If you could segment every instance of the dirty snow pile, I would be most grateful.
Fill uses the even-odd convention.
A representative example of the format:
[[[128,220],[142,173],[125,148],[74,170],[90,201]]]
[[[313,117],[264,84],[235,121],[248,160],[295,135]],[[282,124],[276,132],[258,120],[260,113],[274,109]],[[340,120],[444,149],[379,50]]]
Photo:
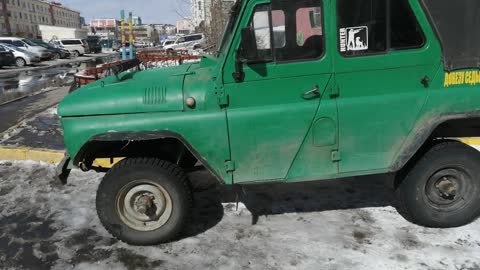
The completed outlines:
[[[203,171],[190,175],[191,179],[198,182],[193,216],[180,240],[171,243],[150,247],[135,247],[124,244],[112,238],[99,223],[95,209],[95,192],[102,175],[90,172],[73,171],[68,184],[63,186],[54,180],[54,166],[32,162],[12,162],[2,161],[0,165],[0,269],[263,269],[460,269],[480,269],[480,221],[464,227],[455,229],[429,229],[413,225],[405,221],[392,206],[392,194],[384,184],[385,179],[379,176],[298,184],[280,184],[239,188],[213,186],[211,177]],[[242,201],[237,207],[235,200],[237,193]]]

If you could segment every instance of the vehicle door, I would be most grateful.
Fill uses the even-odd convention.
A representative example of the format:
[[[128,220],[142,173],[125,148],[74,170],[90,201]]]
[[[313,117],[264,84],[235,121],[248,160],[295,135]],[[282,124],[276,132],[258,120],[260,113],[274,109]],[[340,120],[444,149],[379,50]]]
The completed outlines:
[[[235,168],[230,167],[235,183],[269,180],[284,180],[293,162],[303,143],[307,140],[312,143],[307,135],[315,118],[321,101],[332,75],[332,57],[327,51],[324,29],[329,15],[322,12],[330,3],[326,0],[298,0],[300,1],[257,2],[248,4],[241,20],[229,51],[223,73],[225,94],[228,98],[227,115],[232,163]],[[257,53],[255,60],[241,65],[244,76],[231,76],[238,73],[235,65],[241,41],[240,32],[247,30],[254,37],[251,45]],[[318,165],[317,156],[313,155],[310,162]],[[309,172],[297,172],[301,175]]]
[[[191,43],[190,41],[188,48],[189,46],[189,48],[194,46],[195,44],[199,43],[199,42],[201,39],[201,35],[194,35],[192,36],[191,37]]]
[[[175,49],[183,49],[186,41],[185,37],[179,37],[175,43],[176,44],[172,47]]]
[[[389,165],[411,131],[427,98],[429,81],[433,80],[441,63],[441,50],[418,1],[412,0],[335,0],[336,10],[337,49],[335,63],[336,83],[339,90],[337,101],[339,111],[340,153],[340,173],[346,173],[362,171],[384,171]]]

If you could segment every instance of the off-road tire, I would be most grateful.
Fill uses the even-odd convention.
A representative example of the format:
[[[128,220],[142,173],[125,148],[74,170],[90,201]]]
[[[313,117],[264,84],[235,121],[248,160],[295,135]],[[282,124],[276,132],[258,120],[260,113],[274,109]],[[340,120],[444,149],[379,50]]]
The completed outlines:
[[[398,202],[397,209],[406,219],[419,225],[435,228],[447,228],[463,226],[472,222],[480,215],[480,154],[476,149],[459,142],[451,141],[435,145],[411,168],[397,188],[396,195]],[[441,185],[454,188],[445,190]]]
[[[169,162],[154,158],[128,158],[120,162],[107,172],[100,184],[97,192],[96,203],[97,213],[102,224],[113,236],[120,240],[132,245],[152,245],[167,242],[175,239],[182,230],[190,212],[192,201],[192,195],[189,183],[183,171],[177,166]],[[164,225],[157,229],[150,231],[142,231],[136,230],[129,226],[121,220],[116,201],[122,189],[129,184],[140,179],[147,179],[161,186],[167,191],[171,198],[172,204],[172,211],[170,216]]]
[[[21,58],[22,57],[18,57],[15,59],[15,63],[17,67],[25,67],[27,63],[26,63],[25,59]]]

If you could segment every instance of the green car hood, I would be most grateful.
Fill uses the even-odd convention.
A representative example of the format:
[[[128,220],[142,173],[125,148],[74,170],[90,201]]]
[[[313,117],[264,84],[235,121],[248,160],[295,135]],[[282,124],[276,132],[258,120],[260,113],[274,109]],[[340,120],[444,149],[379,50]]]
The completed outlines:
[[[155,69],[119,74],[118,79],[112,76],[106,78],[85,86],[65,97],[59,105],[58,110],[59,115],[63,117],[76,116],[120,114],[143,113],[153,112],[182,111],[184,108],[183,93],[183,81],[191,65],[185,64],[183,65],[160,69]]]

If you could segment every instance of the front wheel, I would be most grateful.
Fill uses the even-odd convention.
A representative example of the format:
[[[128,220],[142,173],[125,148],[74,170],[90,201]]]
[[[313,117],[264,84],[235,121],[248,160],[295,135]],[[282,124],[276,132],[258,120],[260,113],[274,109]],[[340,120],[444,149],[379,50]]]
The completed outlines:
[[[480,153],[475,149],[459,142],[451,142],[439,143],[429,150],[410,171],[398,187],[396,192],[399,203],[399,212],[407,219],[417,224],[428,227],[441,228],[446,228],[462,226],[474,221],[480,215]]]
[[[26,66],[26,62],[23,58],[17,57],[19,58],[16,58],[15,62],[17,66],[18,67],[22,67]]]
[[[79,52],[75,50],[75,51],[72,52],[73,59],[74,58],[76,58],[80,56],[80,53]]]
[[[129,158],[118,163],[107,173],[100,184],[97,193],[96,205],[99,218],[104,227],[115,237],[129,244],[138,245],[151,245],[170,241],[175,238],[182,229],[189,213],[191,202],[191,192],[185,175],[179,167],[169,162],[153,158]]]

